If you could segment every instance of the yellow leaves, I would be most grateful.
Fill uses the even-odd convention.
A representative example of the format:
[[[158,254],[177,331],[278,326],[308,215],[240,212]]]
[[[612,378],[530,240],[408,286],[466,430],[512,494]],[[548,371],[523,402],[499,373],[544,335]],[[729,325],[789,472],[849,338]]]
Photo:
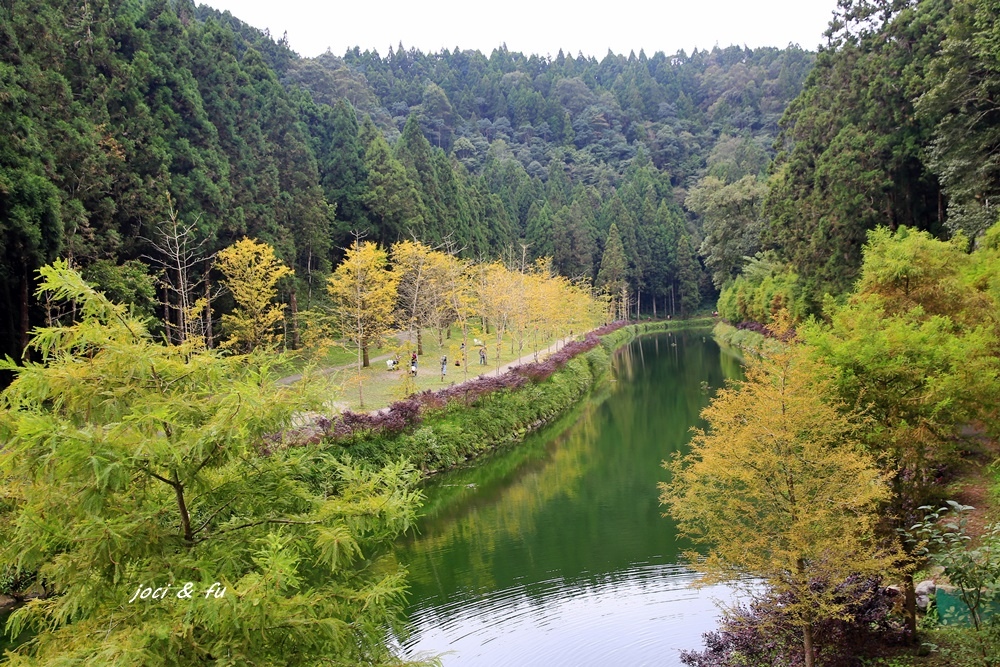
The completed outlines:
[[[957,322],[973,327],[995,317],[995,305],[970,283],[970,274],[974,275],[981,255],[967,253],[968,240],[961,232],[949,241],[940,241],[924,231],[915,230],[902,226],[895,233],[883,227],[871,231],[864,249],[864,261],[853,302],[875,298],[892,315],[922,311],[921,316],[927,318],[937,315],[946,316]]]
[[[328,280],[327,289],[335,304],[335,319],[338,323],[337,329],[362,348],[381,342],[392,325],[400,274],[388,270],[388,258],[385,250],[370,242],[357,243],[348,250],[344,260]]]
[[[277,342],[276,326],[283,318],[283,308],[272,302],[277,294],[276,283],[285,276],[292,275],[293,271],[276,258],[273,248],[266,244],[245,238],[218,253],[217,267],[225,276],[223,283],[233,296],[237,306],[232,313],[223,315],[222,322],[230,337],[223,345],[247,352],[262,347],[272,346]]]
[[[547,339],[556,334],[583,333],[601,321],[602,306],[594,299],[587,288],[573,283],[564,277],[551,275],[549,263],[539,262],[519,270],[512,270],[499,262],[476,265],[475,289],[480,314],[492,323],[498,347],[510,331],[517,342],[522,342],[530,335],[535,341]]]
[[[833,395],[821,369],[812,366],[799,349],[793,347],[771,359],[751,361],[745,383],[721,391],[702,413],[710,428],[696,433],[690,454],[665,465],[672,473],[672,481],[661,485],[661,500],[684,534],[711,547],[707,558],[695,565],[716,582],[744,575],[763,578],[778,591],[792,591],[803,604],[833,604],[808,586],[812,580],[838,582],[851,575],[883,571],[895,564],[893,556],[881,548],[875,534],[879,506],[891,499],[886,477],[854,438],[856,426],[823,397]]]
[[[320,407],[320,393],[310,381],[277,387],[267,380],[277,355],[262,351],[244,356],[224,355],[196,344],[168,345],[151,337],[132,318],[84,285],[74,273],[53,268],[45,289],[75,300],[84,320],[64,326],[52,343],[46,363],[29,362],[17,370],[15,382],[0,394],[0,567],[38,573],[52,596],[25,606],[10,620],[14,628],[33,627],[39,633],[17,664],[154,664],[161,655],[203,656],[206,636],[241,662],[287,664],[286,646],[294,644],[304,665],[335,655],[346,664],[360,664],[382,649],[381,629],[393,618],[394,586],[401,590],[400,567],[386,559],[358,562],[360,554],[383,554],[398,534],[413,523],[419,500],[415,471],[401,464],[386,470],[354,470],[320,447],[282,448],[272,435],[287,429],[296,415]],[[188,580],[203,594],[215,580],[228,589],[224,597],[128,604],[138,586],[176,586]],[[169,642],[173,652],[142,651]]]
[[[359,403],[364,406],[363,387],[361,368],[369,365],[368,352],[369,347],[383,343],[393,323],[400,274],[388,270],[388,258],[385,250],[370,242],[361,243],[357,238],[354,245],[348,250],[344,260],[328,279],[327,290],[334,303],[331,318],[334,330],[352,342],[357,347]]]
[[[400,276],[399,293],[400,318],[412,330],[431,326],[441,328],[451,319],[451,301],[449,293],[453,287],[456,268],[461,272],[459,260],[443,252],[437,251],[422,243],[415,241],[402,241],[392,245],[392,257],[394,269]]]

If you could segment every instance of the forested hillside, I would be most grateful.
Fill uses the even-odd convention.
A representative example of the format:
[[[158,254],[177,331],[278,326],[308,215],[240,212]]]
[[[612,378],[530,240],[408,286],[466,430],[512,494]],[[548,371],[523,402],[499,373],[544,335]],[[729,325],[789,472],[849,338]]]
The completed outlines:
[[[881,225],[894,230],[901,226],[926,230],[941,238],[961,232],[974,243],[998,219],[997,196],[1000,192],[1000,109],[996,103],[1000,82],[1000,36],[997,31],[1000,3],[993,0],[924,0],[917,2],[890,0],[851,0],[843,2],[827,33],[828,45],[821,51],[800,96],[790,105],[783,119],[778,152],[767,186],[758,200],[748,188],[741,198],[731,198],[720,214],[707,213],[705,229],[723,228],[744,241],[741,252],[721,256],[731,288],[724,290],[719,311],[732,320],[767,321],[779,307],[789,306],[799,315],[819,312],[824,294],[844,295],[858,278],[863,245],[870,231]],[[753,203],[734,212],[733,202]],[[741,257],[766,251],[749,262]]]
[[[469,50],[428,54],[399,47],[385,55],[351,50],[342,59],[331,54],[308,60],[234,17],[182,0],[104,0],[81,4],[64,0],[32,0],[0,6],[0,353],[18,357],[32,328],[54,314],[34,297],[37,268],[62,256],[109,295],[161,320],[162,334],[173,336],[194,295],[211,300],[216,319],[232,305],[214,289],[213,254],[246,235],[271,244],[296,273],[282,282],[282,299],[290,310],[309,306],[355,230],[384,243],[412,237],[476,258],[553,256],[556,271],[573,278],[598,279],[608,234],[615,224],[625,256],[627,283],[642,308],[689,312],[713,292],[696,254],[702,242],[701,216],[684,210],[685,191],[707,172],[728,181],[763,174],[783,109],[798,92],[814,56],[797,48],[749,50],[737,47],[670,56],[542,57],[497,49],[488,56]]]

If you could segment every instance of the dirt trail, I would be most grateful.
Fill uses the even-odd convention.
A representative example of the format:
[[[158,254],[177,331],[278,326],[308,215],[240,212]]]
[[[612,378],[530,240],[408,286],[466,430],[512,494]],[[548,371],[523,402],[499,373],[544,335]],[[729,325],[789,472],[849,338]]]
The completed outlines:
[[[496,366],[478,365],[478,353],[474,350],[470,350],[469,359],[469,374],[468,379],[464,378],[464,373],[460,367],[449,365],[449,374],[456,376],[462,376],[463,380],[442,383],[441,388],[459,386],[483,376],[500,375],[517,366],[528,363],[532,363],[535,359],[535,353],[531,352],[499,366],[499,370]],[[356,368],[356,361],[352,363],[324,368],[317,371],[311,375],[320,377],[343,371],[349,371]],[[547,348],[538,351],[537,355],[539,362],[557,350],[576,337],[568,337],[558,340]],[[291,384],[302,380],[303,373],[286,376],[277,380],[275,384],[284,385]],[[383,363],[391,357],[392,353],[386,353],[370,359],[370,365],[374,366],[378,363]],[[386,410],[387,406],[369,412],[376,413]],[[404,342],[407,338],[405,334],[400,334],[400,340]],[[479,369],[477,373],[473,371]]]
[[[995,506],[990,489],[995,482],[988,466],[1000,457],[1000,444],[986,435],[983,428],[971,425],[964,428],[961,434],[965,441],[964,450],[957,472],[959,477],[952,485],[955,500],[975,508],[969,512],[967,528],[969,535],[976,536],[982,534],[984,527],[989,523],[1000,520],[1000,507]]]
[[[356,360],[351,363],[323,368],[312,374],[313,376],[323,377],[336,372],[355,369],[357,365]],[[304,375],[300,373],[287,376],[276,380],[276,384],[281,385],[285,385],[292,384],[301,380]],[[374,365],[385,361],[391,357],[393,353],[385,353],[369,359],[369,364]],[[406,331],[395,335],[395,337],[399,343],[406,343],[411,339]]]

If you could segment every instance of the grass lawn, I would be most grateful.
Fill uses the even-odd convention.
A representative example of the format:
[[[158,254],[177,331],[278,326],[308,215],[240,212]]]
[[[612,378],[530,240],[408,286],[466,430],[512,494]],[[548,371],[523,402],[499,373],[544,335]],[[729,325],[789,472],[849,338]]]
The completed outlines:
[[[299,373],[308,366],[314,366],[320,368],[327,368],[344,366],[356,363],[356,352],[352,349],[347,349],[340,345],[332,345],[319,354],[308,355],[301,351],[292,352],[288,362],[274,368],[273,375],[275,379]],[[374,358],[386,353],[387,349],[377,348],[370,350],[370,357]]]
[[[340,367],[328,376],[337,388],[335,395],[331,396],[331,404],[340,409],[369,410],[384,407],[413,393],[428,390],[440,389],[497,369],[495,338],[482,340],[487,343],[488,364],[480,365],[478,348],[473,344],[473,336],[469,336],[468,368],[454,365],[456,361],[462,362],[461,343],[461,330],[453,327],[450,339],[445,338],[439,343],[436,331],[428,330],[422,335],[424,354],[418,357],[417,374],[414,379],[408,373],[410,357],[416,346],[403,340],[380,350],[370,352],[371,367],[362,369],[360,378],[365,403],[361,405],[359,393],[359,379],[355,366],[357,357],[354,351],[337,348],[329,352],[318,364],[321,368]],[[501,366],[533,352],[532,342],[527,338],[522,352],[517,349],[516,344],[512,352],[510,340],[505,341],[499,362]],[[385,361],[377,358],[397,353],[400,361],[399,370],[389,371]],[[544,350],[555,342],[555,338],[537,343],[539,350]],[[447,371],[443,380],[441,373],[441,357],[447,355]],[[285,376],[298,371],[285,368]]]

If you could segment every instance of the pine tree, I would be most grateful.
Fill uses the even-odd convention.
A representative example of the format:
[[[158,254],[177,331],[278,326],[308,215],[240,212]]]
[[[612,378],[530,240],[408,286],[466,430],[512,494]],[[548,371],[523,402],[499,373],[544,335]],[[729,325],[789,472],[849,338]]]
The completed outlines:
[[[362,141],[366,142],[365,163],[367,178],[364,200],[376,229],[377,238],[383,241],[393,241],[413,235],[422,236],[425,228],[424,212],[416,186],[410,179],[404,166],[393,156],[389,145],[370,119],[366,117],[362,133]]]
[[[626,258],[623,244],[616,224],[612,222],[595,285],[601,289],[613,299],[619,299],[623,289],[626,285],[628,263]],[[627,304],[619,303],[617,319],[623,319],[619,316],[627,313]]]
[[[329,202],[336,204],[337,218],[343,229],[368,230],[367,214],[365,204],[366,184],[368,177],[365,167],[365,150],[359,138],[359,126],[354,108],[342,97],[332,109],[327,110],[312,129],[315,139],[320,181]]]
[[[593,240],[592,217],[588,208],[578,202],[574,202],[570,205],[562,207],[552,218],[554,254],[554,266],[561,275],[572,278],[592,279],[594,274],[594,258],[596,247]]]
[[[554,252],[551,209],[546,201],[540,207],[537,202],[532,204],[528,214],[525,241],[529,246],[529,252],[532,258],[553,257]]]
[[[405,167],[407,175],[417,188],[424,212],[425,226],[420,238],[426,242],[436,244],[441,242],[449,229],[447,211],[440,188],[432,148],[422,132],[416,115],[411,115],[407,120],[400,138],[395,147],[395,157]]]
[[[682,314],[689,315],[695,312],[701,304],[700,283],[701,269],[689,236],[685,232],[681,237],[677,247],[677,267],[676,282],[680,300],[680,307]]]

